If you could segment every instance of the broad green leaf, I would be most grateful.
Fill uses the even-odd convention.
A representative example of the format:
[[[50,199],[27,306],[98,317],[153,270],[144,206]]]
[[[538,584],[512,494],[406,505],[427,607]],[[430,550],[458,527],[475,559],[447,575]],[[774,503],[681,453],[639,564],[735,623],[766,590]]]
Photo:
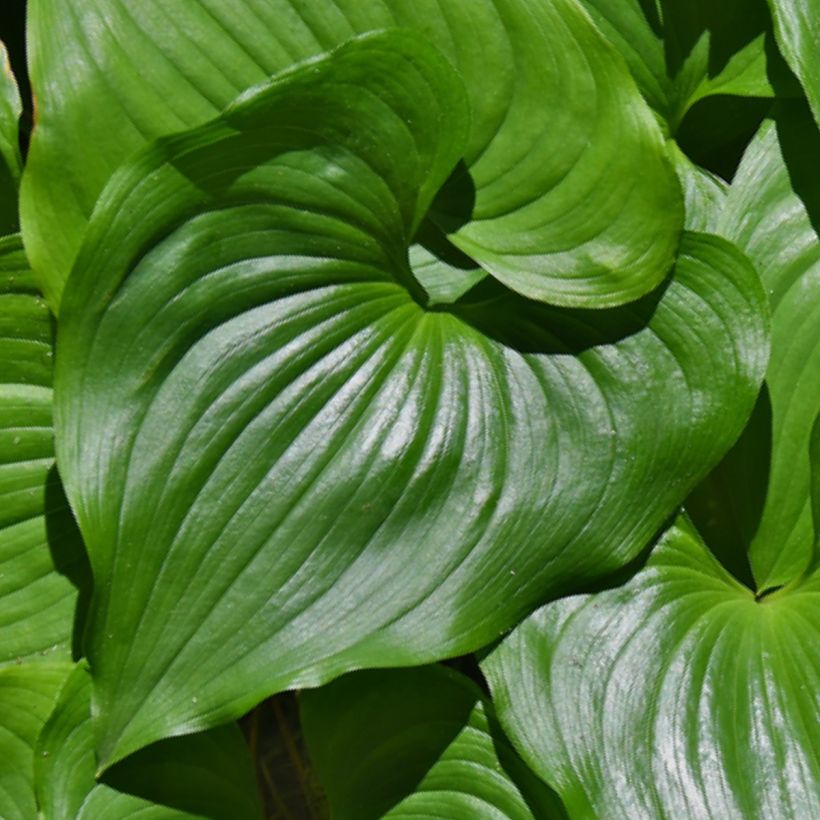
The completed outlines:
[[[547,605],[522,624],[483,662],[500,720],[526,762],[559,792],[571,817],[652,820],[659,818],[694,818],[803,820],[820,815],[820,728],[817,722],[817,694],[820,687],[820,574],[794,587],[757,600],[751,591],[734,580],[711,555],[689,522],[681,518],[663,537],[644,568],[625,586],[593,595],[564,599]]]
[[[58,459],[89,550],[97,584],[87,644],[103,764],[166,735],[204,728],[242,714],[266,696],[287,688],[319,684],[355,667],[412,665],[470,651],[495,638],[550,595],[615,569],[633,557],[740,433],[757,392],[767,356],[765,297],[750,263],[723,239],[688,234],[672,281],[637,304],[610,311],[566,310],[531,302],[490,281],[449,309],[424,309],[407,264],[407,247],[426,200],[459,157],[460,85],[443,60],[421,38],[395,31],[360,39],[273,81],[206,127],[160,142],[120,172],[103,196],[65,295],[57,361]]]
[[[775,120],[766,122],[747,151],[729,193],[718,232],[736,242],[745,251],[761,273],[773,308],[772,355],[766,380],[771,401],[771,437],[758,437],[760,445],[772,451],[765,505],[750,542],[750,561],[759,590],[775,587],[793,581],[806,569],[813,553],[815,538],[810,507],[809,478],[809,434],[820,407],[820,243],[816,227],[820,213],[818,190],[817,157],[820,153],[820,136],[807,108],[797,103],[782,103]]]
[[[38,663],[16,665],[0,669],[0,780],[0,816],[5,820],[32,820],[38,816],[34,787],[34,748],[39,733],[54,706],[61,686],[71,667],[68,663]]]
[[[0,236],[16,230],[18,226],[18,212],[17,191],[21,169],[21,160],[18,139],[18,123],[22,108],[18,89],[10,64],[7,51],[4,44],[0,41]]]
[[[220,727],[203,734],[166,740],[131,757],[109,772],[104,783],[95,781],[96,765],[92,722],[90,716],[91,682],[85,665],[78,665],[72,671],[61,690],[57,703],[39,735],[35,749],[35,787],[39,807],[46,820],[124,820],[128,818],[208,818],[212,820],[244,820],[260,817],[254,770],[242,734],[235,725]]]
[[[789,65],[800,80],[810,103],[815,118],[820,125],[820,50],[817,45],[820,41],[820,12],[816,0],[768,0],[775,26],[775,32],[780,49]]]
[[[673,133],[689,109],[699,100],[712,95],[734,95],[770,98],[774,93],[769,75],[772,70],[767,53],[767,36],[772,27],[765,0],[662,0],[658,3],[648,0],[580,0],[602,32],[622,54],[647,101],[665,119]]]
[[[437,206],[433,222],[479,266],[524,295],[557,304],[597,307],[628,303],[655,288],[670,270],[682,223],[681,199],[660,131],[621,59],[574,0],[477,0],[466,5],[462,0],[268,0],[178,0],[172,4],[155,0],[128,4],[89,0],[33,0],[29,5],[30,69],[39,105],[23,186],[21,209],[26,245],[51,305],[55,310],[98,195],[116,167],[153,138],[203,123],[220,112],[238,93],[301,60],[337,46],[359,33],[396,26],[419,32],[451,60],[466,83],[472,117],[469,138],[461,150],[462,167]]]
[[[0,664],[45,657],[70,659],[73,615],[77,602],[77,586],[84,586],[86,562],[82,543],[64,496],[54,465],[52,417],[52,321],[46,304],[38,295],[18,235],[0,239]]]
[[[474,818],[478,820],[548,820],[567,817],[556,795],[527,769],[498,728],[490,703],[471,680],[442,666],[410,669],[352,673],[321,689],[300,694],[302,722],[317,774],[328,795],[333,820],[378,820],[382,818]]]

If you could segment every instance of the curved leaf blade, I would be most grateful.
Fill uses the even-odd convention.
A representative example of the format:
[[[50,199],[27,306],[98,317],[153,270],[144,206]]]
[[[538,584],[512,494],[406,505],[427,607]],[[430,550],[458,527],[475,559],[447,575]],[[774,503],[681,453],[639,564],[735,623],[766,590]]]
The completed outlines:
[[[22,106],[16,81],[12,71],[6,47],[0,41],[0,236],[13,232],[18,228],[18,212],[17,191],[22,167],[19,145],[19,120],[22,110]]]
[[[366,820],[438,817],[507,818],[511,820],[546,820],[566,817],[558,798],[525,767],[499,730],[491,706],[471,680],[442,666],[410,669],[352,673],[321,689],[303,692],[300,696],[300,713],[309,749],[319,779],[327,792],[334,820]]]
[[[71,667],[68,663],[36,663],[0,668],[0,758],[3,762],[0,772],[0,815],[6,820],[29,820],[38,816],[34,785],[34,749],[37,738],[55,703],[61,686]]]
[[[742,247],[759,270],[772,303],[772,356],[766,380],[771,400],[771,464],[764,507],[748,551],[758,589],[764,590],[794,581],[805,571],[813,554],[815,538],[810,507],[809,436],[814,419],[820,411],[820,331],[820,243],[816,227],[820,212],[816,191],[816,157],[820,147],[820,137],[808,111],[799,103],[781,103],[775,119],[765,123],[746,152],[728,196],[718,231]]]
[[[816,575],[787,594],[777,593],[759,601],[720,566],[685,519],[681,519],[664,535],[644,569],[622,588],[550,603],[517,628],[483,663],[502,724],[529,765],[559,792],[571,816],[601,816],[623,818],[694,817],[802,819],[820,812],[820,768],[814,753],[820,744],[815,699],[820,683],[820,665],[815,651],[819,636],[820,576]]]
[[[201,735],[165,741],[130,758],[108,773],[105,782],[98,783],[95,778],[96,764],[91,714],[91,680],[85,665],[77,665],[67,677],[53,711],[40,732],[35,749],[35,786],[39,808],[49,820],[123,820],[134,817],[189,818],[207,817],[211,820],[256,820],[261,813],[250,755],[238,726],[223,726]]]
[[[420,198],[459,156],[446,118],[457,116],[458,85],[428,45],[404,32],[367,36],[281,78],[204,128],[161,142],[123,171],[107,191],[65,294],[58,360],[59,458],[99,583],[87,634],[104,764],[161,737],[208,727],[237,716],[277,690],[321,683],[355,667],[416,664],[476,649],[510,627],[548,594],[614,569],[633,557],[737,436],[753,403],[766,360],[765,298],[750,264],[724,239],[690,235],[669,285],[636,305],[613,311],[566,311],[527,301],[497,285],[450,310],[424,310],[413,297],[406,254]],[[333,108],[341,81],[358,90]],[[408,141],[407,106],[417,129]],[[438,128],[446,134],[442,147],[433,148]]]
[[[52,419],[52,322],[47,306],[38,294],[18,235],[0,239],[0,568],[0,665],[44,658],[70,660],[73,617],[78,598],[76,586],[86,586],[86,561],[83,546],[55,470]]]
[[[465,193],[440,199],[437,222],[454,243],[488,271],[522,294],[551,303],[602,307],[629,302],[657,287],[671,267],[682,224],[682,202],[660,131],[622,61],[573,0],[534,4],[523,0],[480,0],[466,6],[459,0],[429,0],[411,4],[398,0],[274,0],[263,5],[247,0],[180,0],[171,7],[155,0],[129,6],[92,0],[79,0],[69,7],[58,0],[32,0],[29,13],[31,74],[39,105],[23,186],[21,208],[26,246],[52,308],[56,310],[89,216],[102,189],[118,165],[153,138],[198,125],[217,115],[236,95],[297,62],[337,46],[359,33],[395,26],[418,32],[446,54],[465,81],[472,114],[471,133],[463,151]]]

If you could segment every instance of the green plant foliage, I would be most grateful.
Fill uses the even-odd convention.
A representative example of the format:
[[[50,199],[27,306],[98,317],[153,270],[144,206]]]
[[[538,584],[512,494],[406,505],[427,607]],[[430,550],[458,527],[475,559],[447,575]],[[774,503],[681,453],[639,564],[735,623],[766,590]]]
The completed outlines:
[[[416,669],[352,673],[321,689],[304,693],[301,699],[302,719],[313,759],[330,800],[333,820],[375,820],[379,818],[423,818],[460,817],[519,820],[556,820],[567,817],[559,800],[520,760],[499,730],[490,704],[472,681],[444,667],[424,667]]]
[[[657,286],[669,270],[682,223],[682,207],[660,131],[620,59],[573,0],[534,4],[525,0],[481,0],[466,5],[460,0],[368,0],[277,0],[263,4],[249,0],[188,0],[126,4],[84,0],[67,5],[59,0],[33,0],[30,15],[31,73],[39,90],[38,119],[28,160],[21,207],[27,249],[51,305],[56,308],[88,217],[103,186],[118,165],[151,138],[200,124],[214,116],[242,91],[300,60],[333,48],[361,32],[396,26],[418,31],[448,56],[465,81],[472,115],[470,133],[460,155],[464,166],[431,216],[433,224],[483,268],[525,296],[565,305],[606,306],[630,302]]]
[[[549,604],[523,623],[483,664],[501,722],[526,761],[559,792],[572,817],[650,818],[673,817],[802,819],[820,815],[820,770],[816,757],[820,736],[815,716],[820,668],[815,650],[819,639],[820,574],[815,574],[789,589],[758,599],[717,564],[687,519],[679,519],[658,544],[645,568],[624,586],[595,595],[570,598]]]
[[[34,750],[37,738],[56,701],[62,683],[71,667],[68,663],[41,662],[0,667],[0,788],[0,809],[4,820],[30,820],[38,816],[34,787]]]
[[[768,0],[774,22],[776,35],[784,57],[803,85],[816,120],[820,123],[820,54],[817,49],[820,38],[820,19],[816,0]]]
[[[771,360],[766,381],[771,405],[769,430],[750,430],[754,440],[753,473],[768,481],[765,498],[746,510],[741,528],[749,533],[749,557],[757,586],[761,591],[795,581],[807,568],[814,552],[815,538],[810,507],[809,474],[809,436],[815,418],[820,411],[820,249],[817,227],[820,216],[820,193],[816,185],[820,136],[805,105],[796,103],[780,103],[775,118],[765,124],[749,147],[728,196],[718,231],[736,242],[756,264],[771,299],[773,311]]]
[[[85,553],[54,467],[52,412],[53,325],[47,307],[37,292],[18,236],[0,237],[0,665],[46,658],[52,661],[71,658],[72,620],[77,602],[77,586],[87,581]]]
[[[201,129],[162,141],[118,173],[97,209],[64,299],[58,377],[59,459],[98,581],[86,646],[94,675],[101,758],[107,764],[164,735],[218,724],[280,689],[323,682],[350,668],[418,663],[475,649],[510,627],[548,594],[599,576],[633,558],[672,510],[737,437],[752,405],[767,357],[764,297],[753,269],[731,245],[715,237],[687,235],[671,282],[636,305],[606,312],[568,311],[530,302],[497,285],[447,310],[427,310],[405,259],[410,236],[461,152],[462,86],[442,57],[419,37],[393,31],[366,37],[283,75]]]
[[[221,727],[204,734],[167,740],[134,756],[108,773],[105,783],[96,783],[93,730],[90,714],[91,682],[86,668],[79,664],[68,674],[54,710],[40,732],[35,749],[35,782],[38,804],[43,815],[51,820],[125,820],[129,818],[212,818],[216,820],[252,820],[261,816],[247,747],[236,726]]]
[[[21,169],[21,160],[18,141],[18,121],[21,114],[21,103],[18,88],[8,60],[8,56],[5,46],[0,41],[0,236],[10,233],[18,228],[17,199],[17,190]]]

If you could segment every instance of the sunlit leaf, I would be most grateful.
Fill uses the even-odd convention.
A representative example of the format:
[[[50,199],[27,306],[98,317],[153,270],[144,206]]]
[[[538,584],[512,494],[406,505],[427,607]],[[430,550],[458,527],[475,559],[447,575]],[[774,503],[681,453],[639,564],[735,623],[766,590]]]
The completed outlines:
[[[646,820],[659,817],[802,820],[820,815],[820,769],[816,754],[820,741],[816,699],[820,683],[820,664],[816,648],[820,642],[820,575],[760,599],[732,578],[712,556],[690,524],[682,518],[664,535],[645,568],[623,587],[593,595],[565,599],[547,605],[516,629],[484,663],[501,723],[529,765],[559,792],[571,816]]]
[[[399,0],[191,0],[112,3],[101,0],[32,0],[29,5],[30,70],[39,105],[20,204],[26,244],[52,308],[56,308],[89,216],[106,181],[122,161],[152,138],[199,124],[219,113],[238,93],[302,59],[335,47],[359,33],[397,25],[420,33],[451,60],[466,83],[471,112],[471,130],[458,158],[464,161],[427,227],[450,234],[450,240],[482,267],[522,294],[558,305],[608,306],[632,301],[658,285],[670,269],[682,222],[681,200],[660,131],[621,58],[592,25],[575,0],[533,3],[528,0],[427,0],[411,3]]]
[[[360,39],[261,88],[212,124],[160,142],[121,171],[103,196],[65,295],[57,358],[58,458],[90,552],[97,586],[87,641],[103,765],[163,736],[208,727],[237,716],[277,690],[320,683],[356,667],[417,664],[481,647],[551,595],[615,569],[633,557],[740,433],[757,392],[767,356],[765,298],[753,268],[725,239],[686,236],[674,278],[637,304],[608,312],[559,309],[526,300],[490,280],[448,309],[427,309],[406,261],[409,240],[433,195],[461,154],[462,88],[442,57],[419,37],[395,31]]]
[[[55,470],[52,419],[52,322],[46,303],[39,297],[18,236],[0,238],[0,665],[38,658],[69,659],[78,587],[86,581],[84,550]]]
[[[327,791],[334,820],[378,820],[382,818],[474,818],[478,820],[557,820],[566,816],[556,795],[527,769],[500,731],[489,702],[468,678],[442,667],[425,667],[416,669],[353,673],[323,688],[301,694],[301,714],[311,754],[318,776]]]

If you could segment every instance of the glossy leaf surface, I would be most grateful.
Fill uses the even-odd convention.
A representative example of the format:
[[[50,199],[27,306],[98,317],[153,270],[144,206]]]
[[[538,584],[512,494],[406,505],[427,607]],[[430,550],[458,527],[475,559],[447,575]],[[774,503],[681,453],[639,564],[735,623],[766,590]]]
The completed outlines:
[[[813,110],[815,119],[820,125],[820,48],[820,11],[815,0],[768,0],[774,20],[778,44],[789,65],[800,80]]]
[[[501,733],[489,704],[475,684],[467,678],[442,666],[354,673],[320,689],[300,694],[302,721],[317,774],[327,792],[334,820],[377,820],[381,818],[415,818],[469,817],[478,820],[556,820],[566,816],[557,797],[527,769]]]
[[[52,322],[46,303],[39,297],[18,236],[0,238],[0,665],[41,658],[69,660],[77,590],[74,585],[84,580],[85,559],[81,540],[55,471],[52,419]]]
[[[354,667],[415,664],[473,650],[512,625],[548,595],[613,569],[633,557],[739,433],[753,402],[766,360],[765,300],[755,273],[736,249],[721,239],[689,235],[672,282],[636,305],[613,311],[562,310],[527,301],[497,285],[450,310],[425,310],[416,300],[405,253],[431,195],[459,157],[460,85],[437,54],[415,36],[392,32],[359,40],[264,87],[209,126],[159,143],[118,175],[97,211],[63,306],[58,364],[59,458],[98,582],[88,639],[104,764],[168,734],[205,728],[240,714],[274,691],[320,683]]]
[[[56,701],[61,686],[71,667],[63,663],[37,663],[11,666],[0,668],[0,775],[0,816],[5,820],[31,820],[38,816],[34,785],[34,749],[37,738]]]
[[[412,3],[401,0],[179,0],[175,2],[112,3],[102,0],[31,0],[29,35],[32,79],[39,103],[22,195],[22,220],[27,247],[52,307],[56,308],[88,218],[103,186],[118,165],[152,138],[200,124],[216,115],[242,91],[300,60],[340,45],[358,33],[397,26],[417,32],[448,56],[466,83],[471,112],[470,137],[460,149],[458,178],[438,202],[433,222],[479,265],[522,294],[551,303],[596,306],[620,304],[636,299],[658,285],[670,269],[683,220],[680,196],[659,130],[622,60],[573,0],[533,3],[523,0],[428,0]]]
[[[808,110],[798,103],[781,104],[775,119],[766,123],[748,149],[731,188],[718,231],[736,242],[757,266],[770,296],[773,311],[772,356],[766,381],[771,404],[769,429],[755,432],[759,454],[755,470],[764,478],[768,470],[768,486],[761,506],[747,510],[751,566],[760,590],[792,582],[807,568],[813,552],[815,540],[810,503],[809,435],[820,408],[820,244],[817,227],[820,216],[817,157],[820,150],[820,136]]]
[[[595,595],[564,599],[547,605],[516,629],[484,662],[500,720],[526,761],[561,794],[570,816],[638,820],[662,817],[776,818],[800,820],[820,814],[820,768],[816,757],[820,736],[816,718],[820,668],[816,648],[820,639],[820,574],[790,589],[756,600],[751,591],[734,580],[711,555],[690,523],[681,518],[662,538],[646,566],[625,586]]]
[[[248,750],[239,729],[234,725],[217,728],[207,733],[164,741],[129,758],[107,774],[105,782],[95,781],[96,765],[92,722],[90,716],[91,682],[86,667],[79,665],[72,670],[61,690],[57,704],[39,735],[35,751],[35,781],[38,804],[43,815],[50,820],[125,820],[129,818],[208,818],[212,820],[254,820],[260,816],[255,779]]]

